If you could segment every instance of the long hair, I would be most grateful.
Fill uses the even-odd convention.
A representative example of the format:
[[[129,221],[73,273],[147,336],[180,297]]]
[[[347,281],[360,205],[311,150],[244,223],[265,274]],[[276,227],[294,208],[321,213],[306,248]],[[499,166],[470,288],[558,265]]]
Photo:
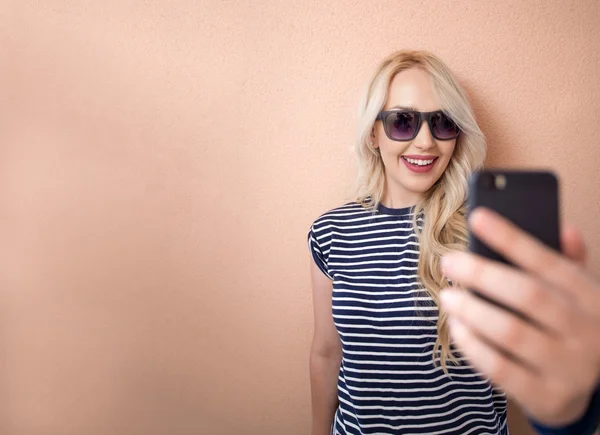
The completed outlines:
[[[359,130],[354,149],[358,164],[358,176],[354,199],[368,209],[375,210],[380,203],[385,190],[385,169],[380,154],[370,146],[372,133],[376,117],[386,104],[390,83],[399,72],[412,68],[419,68],[429,74],[434,89],[443,111],[461,128],[455,149],[446,169],[437,182],[425,193],[413,211],[413,227],[419,241],[419,253],[418,276],[420,284],[428,291],[436,305],[440,307],[437,327],[438,335],[433,351],[434,363],[439,353],[443,370],[447,372],[447,361],[457,362],[451,351],[447,315],[441,308],[439,301],[440,290],[450,284],[441,271],[440,260],[447,252],[466,249],[467,240],[466,203],[468,177],[472,171],[483,166],[486,153],[486,143],[484,135],[476,123],[471,106],[464,91],[454,78],[448,67],[436,55],[423,51],[396,51],[383,60],[368,85],[359,106]],[[417,225],[418,216],[423,216],[422,225]]]

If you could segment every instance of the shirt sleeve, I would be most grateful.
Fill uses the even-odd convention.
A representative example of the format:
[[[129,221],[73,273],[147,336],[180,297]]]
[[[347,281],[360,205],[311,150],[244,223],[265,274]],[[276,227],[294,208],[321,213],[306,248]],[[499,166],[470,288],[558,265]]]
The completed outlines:
[[[322,248],[316,233],[313,225],[310,229],[308,236],[308,242],[309,250],[311,254],[314,261],[318,267],[329,279],[333,279],[329,272],[327,263],[328,259],[328,255],[324,254],[324,250]]]
[[[549,427],[541,425],[530,419],[530,421],[537,434],[542,435],[591,435],[598,432],[597,431],[600,425],[600,384],[596,389],[587,411],[581,419],[567,426],[561,427]]]

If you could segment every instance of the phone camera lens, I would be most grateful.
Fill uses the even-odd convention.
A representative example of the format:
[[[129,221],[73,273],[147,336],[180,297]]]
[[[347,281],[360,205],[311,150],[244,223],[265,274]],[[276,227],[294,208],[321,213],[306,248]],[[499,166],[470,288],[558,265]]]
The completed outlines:
[[[506,187],[507,181],[505,176],[503,175],[497,175],[494,180],[496,189],[501,190],[502,190]]]

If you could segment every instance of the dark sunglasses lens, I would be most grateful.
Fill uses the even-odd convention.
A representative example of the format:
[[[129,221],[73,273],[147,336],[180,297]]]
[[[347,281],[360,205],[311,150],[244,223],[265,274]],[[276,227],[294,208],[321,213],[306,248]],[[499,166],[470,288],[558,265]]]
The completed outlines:
[[[435,114],[430,118],[432,133],[435,138],[443,140],[456,138],[459,134],[459,130],[456,124],[446,115],[442,112],[438,112],[440,113]]]
[[[386,120],[386,130],[391,139],[396,140],[403,141],[412,139],[416,135],[416,131],[419,123],[419,119],[417,114],[410,112],[394,112],[387,115]]]

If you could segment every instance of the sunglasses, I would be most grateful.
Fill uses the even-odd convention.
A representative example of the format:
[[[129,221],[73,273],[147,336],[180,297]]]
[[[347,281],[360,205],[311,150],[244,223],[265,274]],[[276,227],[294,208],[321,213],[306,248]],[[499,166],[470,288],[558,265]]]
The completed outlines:
[[[460,130],[453,120],[442,111],[424,112],[401,110],[381,111],[375,120],[381,120],[383,124],[385,133],[389,139],[396,141],[408,141],[412,140],[417,136],[424,121],[428,123],[432,135],[435,139],[444,141],[454,139],[458,137]]]

